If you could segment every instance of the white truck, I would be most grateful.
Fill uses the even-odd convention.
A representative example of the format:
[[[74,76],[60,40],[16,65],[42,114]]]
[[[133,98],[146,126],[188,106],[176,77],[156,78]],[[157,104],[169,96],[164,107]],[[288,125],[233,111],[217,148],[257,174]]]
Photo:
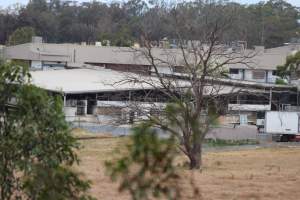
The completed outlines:
[[[265,119],[263,120],[263,132],[268,134],[272,134],[273,138],[276,138],[277,141],[287,142],[288,141],[298,141],[300,136],[300,117],[299,119],[300,113],[298,112],[274,111],[268,111],[266,112],[265,113]],[[261,119],[257,119],[259,124],[260,122],[261,124]],[[262,127],[262,126],[258,126],[258,128]]]

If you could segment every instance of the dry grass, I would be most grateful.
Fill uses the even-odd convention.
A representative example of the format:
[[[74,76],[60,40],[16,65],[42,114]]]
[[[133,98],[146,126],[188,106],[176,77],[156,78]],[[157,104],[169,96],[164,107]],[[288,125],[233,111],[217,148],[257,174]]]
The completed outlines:
[[[196,185],[200,188],[204,200],[280,200],[295,200],[300,199],[300,148],[270,148],[268,149],[245,150],[230,152],[206,153],[204,156],[204,167],[202,173],[198,172],[192,172]],[[78,169],[85,173],[86,177],[93,182],[91,193],[100,200],[124,200],[129,199],[129,195],[122,193],[118,193],[118,187],[117,183],[112,183],[109,178],[105,175],[105,170],[103,164],[105,160],[114,158],[114,148],[123,146],[127,138],[106,138],[102,139],[88,140],[81,141],[84,147],[79,153],[81,160],[81,164]],[[182,177],[185,177],[182,184],[183,188],[187,188],[186,191],[190,191],[188,178],[191,171],[182,169]]]
[[[112,135],[108,133],[104,133],[100,134],[91,133],[83,129],[79,128],[75,128],[71,130],[71,132],[73,136],[74,137],[79,139],[83,139],[98,138],[110,138],[114,137]]]
[[[110,138],[87,140],[81,140],[82,148],[79,153],[80,161],[81,159],[79,170],[85,174],[87,179],[92,180],[91,194],[99,200],[122,200],[129,199],[127,194],[118,194],[118,185],[111,182],[109,177],[106,175],[105,171],[104,162],[107,160],[112,159],[114,155],[116,155],[115,149],[118,147],[124,146],[126,138],[123,137],[119,138]]]

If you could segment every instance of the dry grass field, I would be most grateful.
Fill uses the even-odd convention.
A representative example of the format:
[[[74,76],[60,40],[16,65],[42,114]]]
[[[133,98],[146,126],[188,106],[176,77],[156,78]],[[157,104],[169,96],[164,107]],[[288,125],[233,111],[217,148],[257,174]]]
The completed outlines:
[[[202,172],[192,172],[196,185],[201,189],[202,199],[207,200],[296,200],[300,199],[300,148],[285,148],[262,148],[250,150],[231,151],[223,152],[209,152],[204,154],[204,167]],[[83,147],[79,153],[81,163],[78,170],[84,173],[86,177],[93,182],[91,194],[100,200],[125,200],[130,198],[126,193],[118,193],[118,187],[117,183],[112,183],[109,178],[105,175],[104,161],[114,157],[114,148],[121,147],[126,143],[126,138],[111,138],[106,136],[102,138],[90,140],[81,140]],[[189,185],[190,170],[182,170],[182,187],[189,191]]]

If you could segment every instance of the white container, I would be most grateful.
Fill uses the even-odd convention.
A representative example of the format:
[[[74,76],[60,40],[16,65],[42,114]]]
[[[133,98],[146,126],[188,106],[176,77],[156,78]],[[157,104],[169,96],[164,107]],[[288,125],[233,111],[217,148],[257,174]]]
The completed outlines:
[[[271,111],[267,111],[265,115],[265,131],[266,133],[277,134],[298,134],[299,132],[299,113],[295,112],[289,112]]]

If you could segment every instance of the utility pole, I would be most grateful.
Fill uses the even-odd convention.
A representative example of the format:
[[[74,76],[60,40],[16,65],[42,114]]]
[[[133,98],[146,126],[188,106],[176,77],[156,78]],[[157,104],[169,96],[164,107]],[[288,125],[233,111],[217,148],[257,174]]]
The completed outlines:
[[[272,88],[270,88],[269,99],[270,110],[271,110],[272,102]]]

